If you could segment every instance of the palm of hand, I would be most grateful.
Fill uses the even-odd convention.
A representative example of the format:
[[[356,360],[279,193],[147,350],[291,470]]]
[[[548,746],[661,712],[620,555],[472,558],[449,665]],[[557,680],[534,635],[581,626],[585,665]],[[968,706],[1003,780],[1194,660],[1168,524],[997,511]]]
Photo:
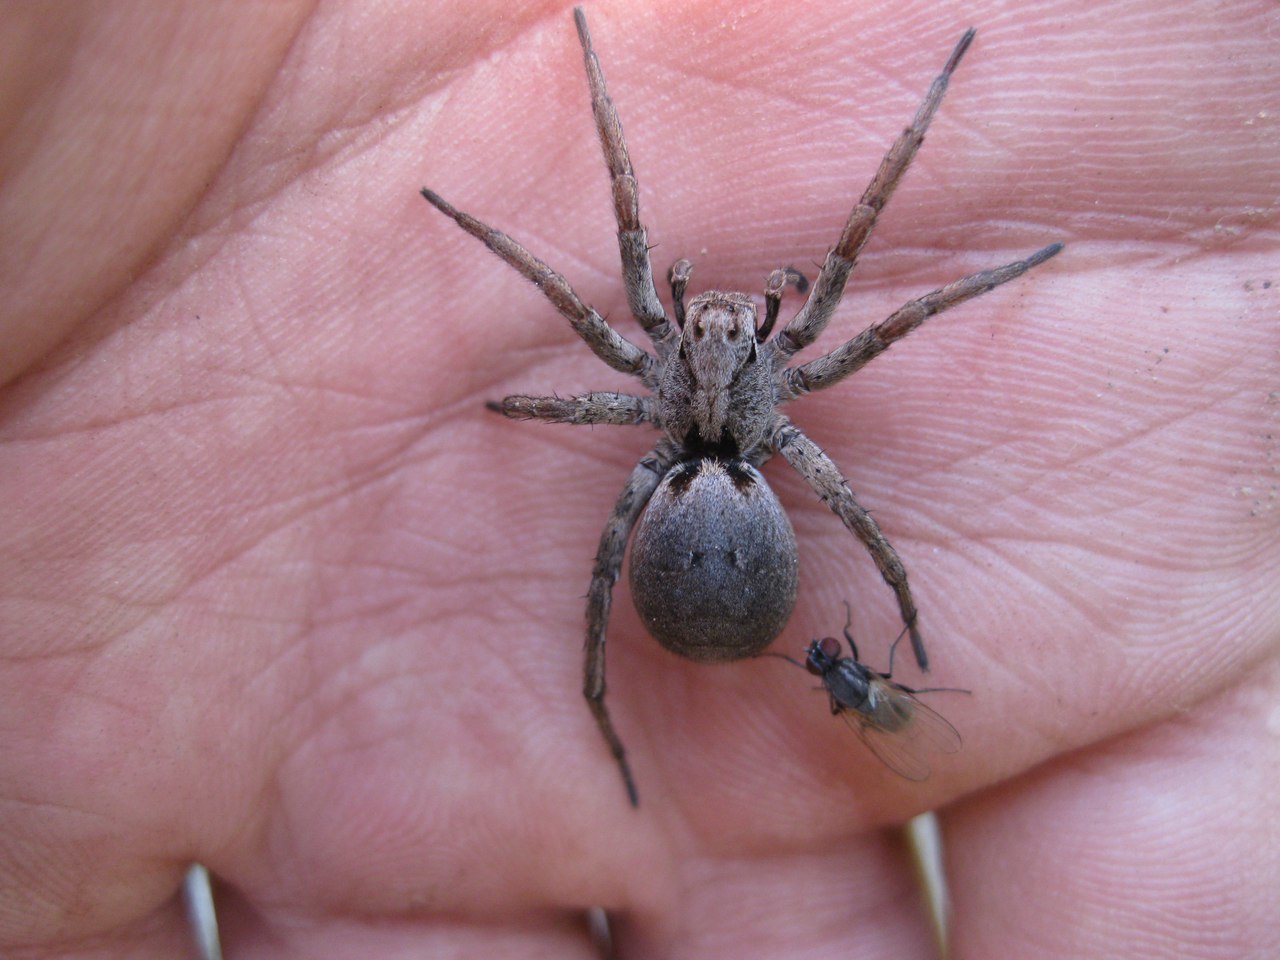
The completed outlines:
[[[239,113],[183,114],[185,124],[92,152],[96,168],[114,174],[142,156],[161,172],[125,191],[70,191],[82,218],[118,226],[79,268],[37,246],[11,297],[39,284],[66,336],[16,328],[10,359],[38,358],[4,390],[3,757],[7,835],[32,837],[0,857],[0,876],[24,897],[0,930],[6,947],[91,937],[137,956],[171,954],[183,930],[170,897],[186,861],[202,859],[235,888],[223,898],[229,943],[313,955],[341,944],[428,944],[495,955],[587,948],[569,913],[591,902],[630,911],[622,940],[705,956],[757,945],[920,943],[909,872],[879,827],[946,804],[960,950],[1006,943],[1011,930],[1077,944],[1083,935],[1045,903],[1068,896],[1079,917],[1129,899],[1134,930],[1164,909],[1132,892],[1176,850],[1189,864],[1181,891],[1220,890],[1245,918],[1257,903],[1234,888],[1275,870],[1275,847],[1254,843],[1278,750],[1263,723],[1276,689],[1274,449],[1274,289],[1264,286],[1276,229],[1254,189],[1274,156],[1252,118],[1273,65],[1243,18],[1199,50],[1239,76],[1189,87],[1160,51],[1182,34],[1169,26],[1115,35],[1137,78],[1170,78],[1182,95],[1099,106],[1079,84],[1068,36],[1019,77],[1018,38],[985,30],[909,181],[893,203],[828,337],[846,336],[909,296],[1046,238],[1071,240],[1054,274],[947,317],[797,413],[886,526],[909,566],[938,668],[928,681],[976,690],[943,708],[967,742],[922,788],[898,781],[859,749],[797,672],[769,660],[711,669],[677,661],[644,639],[621,586],[610,631],[611,706],[633,752],[645,807],[630,811],[579,697],[581,602],[598,527],[647,436],[514,426],[483,414],[480,401],[512,391],[618,386],[523,282],[431,218],[414,191],[424,171],[563,270],[586,300],[624,317],[605,192],[566,19],[535,26],[551,51],[537,92],[507,82],[536,68],[518,37],[388,25],[355,38],[321,16],[309,21],[273,75],[232,75],[225,95]],[[672,143],[670,122],[636,108],[677,87],[656,32],[630,37],[602,16],[596,27],[642,183],[646,221],[671,258],[708,246],[697,267],[707,283],[751,290],[778,263],[819,257],[914,94],[870,96],[847,76],[878,77],[846,35],[824,34],[818,76],[781,80],[809,111],[775,110],[750,167],[711,190],[715,136]],[[852,593],[863,655],[878,667],[894,611],[860,549],[798,480],[769,467],[801,540],[801,598],[783,646],[836,630]],[[712,77],[754,90],[778,79],[758,51],[818,25],[777,17],[750,21],[761,37],[718,53]],[[757,125],[760,104],[687,79],[681,106],[715,130]],[[874,62],[916,91],[935,65],[904,38],[887,38]],[[1062,111],[1012,134],[991,120],[1011,90]],[[782,175],[799,150],[841,167],[837,184]],[[242,38],[266,63],[292,34],[285,22]],[[750,222],[793,225],[803,236],[735,233]],[[875,137],[813,122],[813,114],[864,121]],[[1266,926],[1228,923],[1242,956]],[[888,255],[928,245],[957,250],[957,257]],[[481,71],[471,61],[508,43],[512,52]],[[380,52],[327,49],[334,35]],[[209,88],[197,70],[173,94]],[[1088,51],[1099,70],[1117,51]]]

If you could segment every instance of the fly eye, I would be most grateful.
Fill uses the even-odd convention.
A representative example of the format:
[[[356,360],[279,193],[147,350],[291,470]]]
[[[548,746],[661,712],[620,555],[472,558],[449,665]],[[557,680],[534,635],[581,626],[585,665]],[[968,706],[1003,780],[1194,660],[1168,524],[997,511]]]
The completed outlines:
[[[841,646],[838,640],[832,637],[825,637],[818,641],[816,645],[818,651],[824,656],[832,660],[839,659],[841,652]]]

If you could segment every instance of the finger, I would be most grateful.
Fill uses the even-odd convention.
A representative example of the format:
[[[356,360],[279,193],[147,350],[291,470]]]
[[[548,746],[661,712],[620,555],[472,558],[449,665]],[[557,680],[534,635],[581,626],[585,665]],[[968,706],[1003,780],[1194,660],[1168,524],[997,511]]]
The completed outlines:
[[[899,831],[886,831],[799,853],[724,854],[685,861],[665,903],[652,905],[612,917],[612,932],[620,956],[680,956],[704,958],[788,958],[800,956],[881,957],[909,958],[935,956],[931,928],[908,853]]]
[[[1280,664],[1256,672],[1249,686],[1204,703],[1193,715],[1060,760],[1037,775],[977,800],[946,817],[953,911],[953,940],[956,958],[992,956],[1241,958],[1269,956],[1280,939],[1280,914],[1274,908],[1280,877],[1280,837],[1274,825],[1274,787],[1280,780],[1280,716],[1277,712]]]
[[[421,958],[482,958],[497,960],[552,957],[562,960],[598,960],[600,952],[592,937],[585,911],[558,911],[482,914],[444,918],[410,910],[394,914],[361,913],[358,907],[353,911],[298,911],[249,903],[233,891],[222,887],[219,897],[219,922],[224,956],[229,960],[241,957],[272,960],[300,957],[322,960],[356,957],[376,957],[380,960],[417,960]]]
[[[51,960],[55,958],[74,958],[78,960],[108,960],[125,957],[135,960],[167,960],[197,956],[193,947],[193,934],[176,886],[171,897],[152,910],[142,912],[121,922],[103,912],[102,905],[117,893],[110,885],[93,882],[86,883],[69,876],[65,888],[79,898],[74,905],[55,904],[63,909],[64,924],[53,933],[28,927],[22,917],[12,916],[31,905],[31,901],[6,886],[3,896],[6,918],[0,922],[0,955],[9,960]],[[74,913],[85,905],[97,915],[84,921]]]

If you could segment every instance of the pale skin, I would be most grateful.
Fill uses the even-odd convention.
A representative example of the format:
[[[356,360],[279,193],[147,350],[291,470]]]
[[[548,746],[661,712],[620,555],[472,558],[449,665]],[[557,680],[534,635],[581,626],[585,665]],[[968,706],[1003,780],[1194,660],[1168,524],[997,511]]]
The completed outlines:
[[[627,336],[642,342],[623,299],[609,200],[569,11],[308,8],[86,7],[59,21],[35,6],[0,21],[7,50],[0,192],[0,531],[0,955],[25,958],[173,957],[188,945],[177,888],[192,859],[214,871],[227,957],[591,957],[581,911],[610,907],[622,957],[927,956],[932,948],[894,827],[916,811],[938,807],[947,844],[955,956],[1267,957],[1280,936],[1274,791],[1280,772],[1280,481],[1275,99],[1280,75],[1271,6],[1131,4],[1080,14],[1077,7],[899,7],[891,24],[882,9],[599,4],[587,12],[626,131],[658,272],[683,255],[696,263],[691,287],[758,291],[773,268],[821,261],[882,154],[965,26],[979,30],[917,161],[882,218],[818,351],[944,282],[1061,239],[1065,252],[1017,282],[932,320],[847,382],[795,405],[795,420],[837,461],[907,564],[934,670],[925,678],[899,657],[896,681],[974,690],[928,699],[965,737],[921,785],[897,779],[864,750],[803,672],[775,658],[716,667],[680,661],[643,635],[621,581],[609,627],[609,702],[643,793],[633,811],[581,695],[582,602],[601,525],[651,435],[640,429],[509,423],[482,408],[505,394],[626,389],[535,290],[421,201],[424,181],[531,247]],[[901,620],[871,561],[828,509],[778,461],[763,468],[795,523],[802,567],[798,610],[775,648],[798,657],[811,637],[838,634],[849,598],[862,660],[881,670]]]

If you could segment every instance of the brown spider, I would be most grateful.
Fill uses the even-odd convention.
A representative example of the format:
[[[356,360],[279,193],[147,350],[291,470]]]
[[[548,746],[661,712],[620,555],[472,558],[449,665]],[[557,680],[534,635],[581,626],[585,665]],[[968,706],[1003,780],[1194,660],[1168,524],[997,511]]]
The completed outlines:
[[[790,358],[820,336],[840,300],[845,283],[882,210],[919,148],[953,72],[975,35],[972,28],[962,36],[909,126],[890,148],[827,258],[802,309],[770,340],[785,286],[805,287],[803,279],[793,270],[775,270],[766,281],[764,321],[747,293],[709,291],[683,302],[692,264],[682,259],[670,269],[674,325],[655,289],[646,231],[639,218],[638,189],[616,111],[608,95],[582,9],[573,14],[583,52],[596,125],[611,179],[625,289],[631,312],[653,342],[652,354],[618,334],[595,310],[582,302],[565,279],[506,235],[461,212],[424,187],[423,197],[539,287],[594,353],[613,369],[638,377],[650,395],[593,392],[574,398],[511,396],[490,407],[511,418],[583,424],[651,424],[664,434],[633,470],[602,533],[588,595],[584,693],[622,774],[632,805],[638,804],[634,781],[604,702],[606,625],[627,542],[632,539],[632,595],[648,631],[670,651],[697,661],[728,661],[757,655],[783,630],[795,604],[798,562],[792,525],[757,467],[780,452],[868,550],[896,598],[920,668],[928,666],[913,599],[900,558],[825,453],[777,410],[779,405],[841,381],[933,315],[1019,276],[1058,253],[1062,244],[1052,244],[1022,260],[962,278],[913,301],[822,357],[788,368]]]

